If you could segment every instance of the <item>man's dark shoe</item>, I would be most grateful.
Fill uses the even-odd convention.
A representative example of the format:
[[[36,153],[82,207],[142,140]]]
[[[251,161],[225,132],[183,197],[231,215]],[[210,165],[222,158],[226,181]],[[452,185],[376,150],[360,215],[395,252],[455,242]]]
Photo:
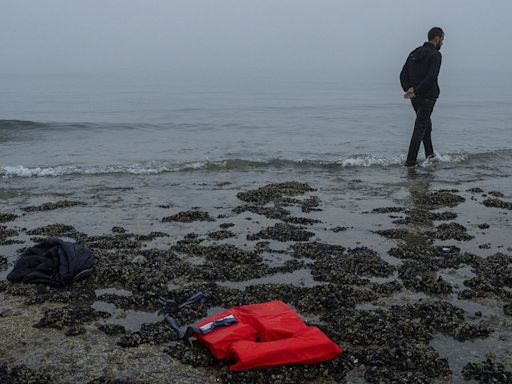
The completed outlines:
[[[426,156],[427,161],[428,160],[432,160],[436,159],[436,155],[434,154]]]
[[[404,164],[404,166],[408,167],[412,167],[418,165],[418,161],[406,161]]]

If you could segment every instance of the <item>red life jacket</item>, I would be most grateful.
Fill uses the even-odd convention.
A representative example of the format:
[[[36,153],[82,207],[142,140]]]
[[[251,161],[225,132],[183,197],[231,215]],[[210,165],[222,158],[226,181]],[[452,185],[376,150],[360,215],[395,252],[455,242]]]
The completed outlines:
[[[203,342],[215,357],[221,360],[234,360],[236,364],[230,365],[230,370],[237,371],[295,364],[312,364],[332,359],[342,353],[342,349],[332,341],[316,327],[307,326],[297,314],[287,305],[280,300],[266,303],[242,306],[223,311],[200,322],[196,327],[200,327],[211,322],[233,314],[238,323],[218,329],[204,335],[196,334],[197,339]]]

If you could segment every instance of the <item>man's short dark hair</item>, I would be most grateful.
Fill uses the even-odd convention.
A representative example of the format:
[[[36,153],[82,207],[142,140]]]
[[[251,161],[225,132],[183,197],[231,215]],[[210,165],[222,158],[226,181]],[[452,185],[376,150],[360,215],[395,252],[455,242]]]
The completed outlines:
[[[430,41],[434,39],[436,37],[442,37],[444,36],[444,32],[441,28],[437,27],[432,27],[428,33],[428,40]]]

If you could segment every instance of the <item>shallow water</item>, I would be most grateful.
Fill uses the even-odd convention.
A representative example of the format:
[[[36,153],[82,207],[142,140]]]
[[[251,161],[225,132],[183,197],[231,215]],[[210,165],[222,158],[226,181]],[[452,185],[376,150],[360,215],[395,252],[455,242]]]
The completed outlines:
[[[131,173],[145,175],[165,172],[262,170],[270,167],[289,168],[311,172],[328,169],[344,174],[344,168],[377,167],[396,167],[404,160],[413,124],[413,110],[403,98],[394,73],[363,74],[326,71],[322,73],[289,71],[213,72],[207,73],[135,73],[64,75],[0,76],[0,174],[16,177],[50,176],[54,175]],[[444,90],[434,113],[434,143],[442,161],[456,164],[456,168],[480,168],[483,173],[506,170],[512,160],[512,137],[510,133],[512,117],[512,88],[501,81],[494,84],[492,79],[485,79],[485,87],[466,83],[464,74],[444,80]]]

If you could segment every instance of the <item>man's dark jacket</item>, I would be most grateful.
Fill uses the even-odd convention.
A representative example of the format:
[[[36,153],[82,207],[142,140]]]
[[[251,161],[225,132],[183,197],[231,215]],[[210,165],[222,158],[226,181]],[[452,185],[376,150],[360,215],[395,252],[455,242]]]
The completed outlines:
[[[95,263],[95,255],[88,249],[76,243],[66,242],[59,239],[47,239],[36,245],[27,249],[23,253],[18,259],[13,269],[6,278],[12,282],[37,283],[42,283],[57,286],[63,286],[84,278],[90,275],[93,271],[93,267]]]
[[[400,76],[400,80],[403,90],[406,91],[413,86],[416,97],[433,98],[438,98],[440,92],[438,84],[438,76],[441,66],[442,56],[438,49],[430,42],[426,42],[423,46],[417,48],[410,53],[402,70]]]

